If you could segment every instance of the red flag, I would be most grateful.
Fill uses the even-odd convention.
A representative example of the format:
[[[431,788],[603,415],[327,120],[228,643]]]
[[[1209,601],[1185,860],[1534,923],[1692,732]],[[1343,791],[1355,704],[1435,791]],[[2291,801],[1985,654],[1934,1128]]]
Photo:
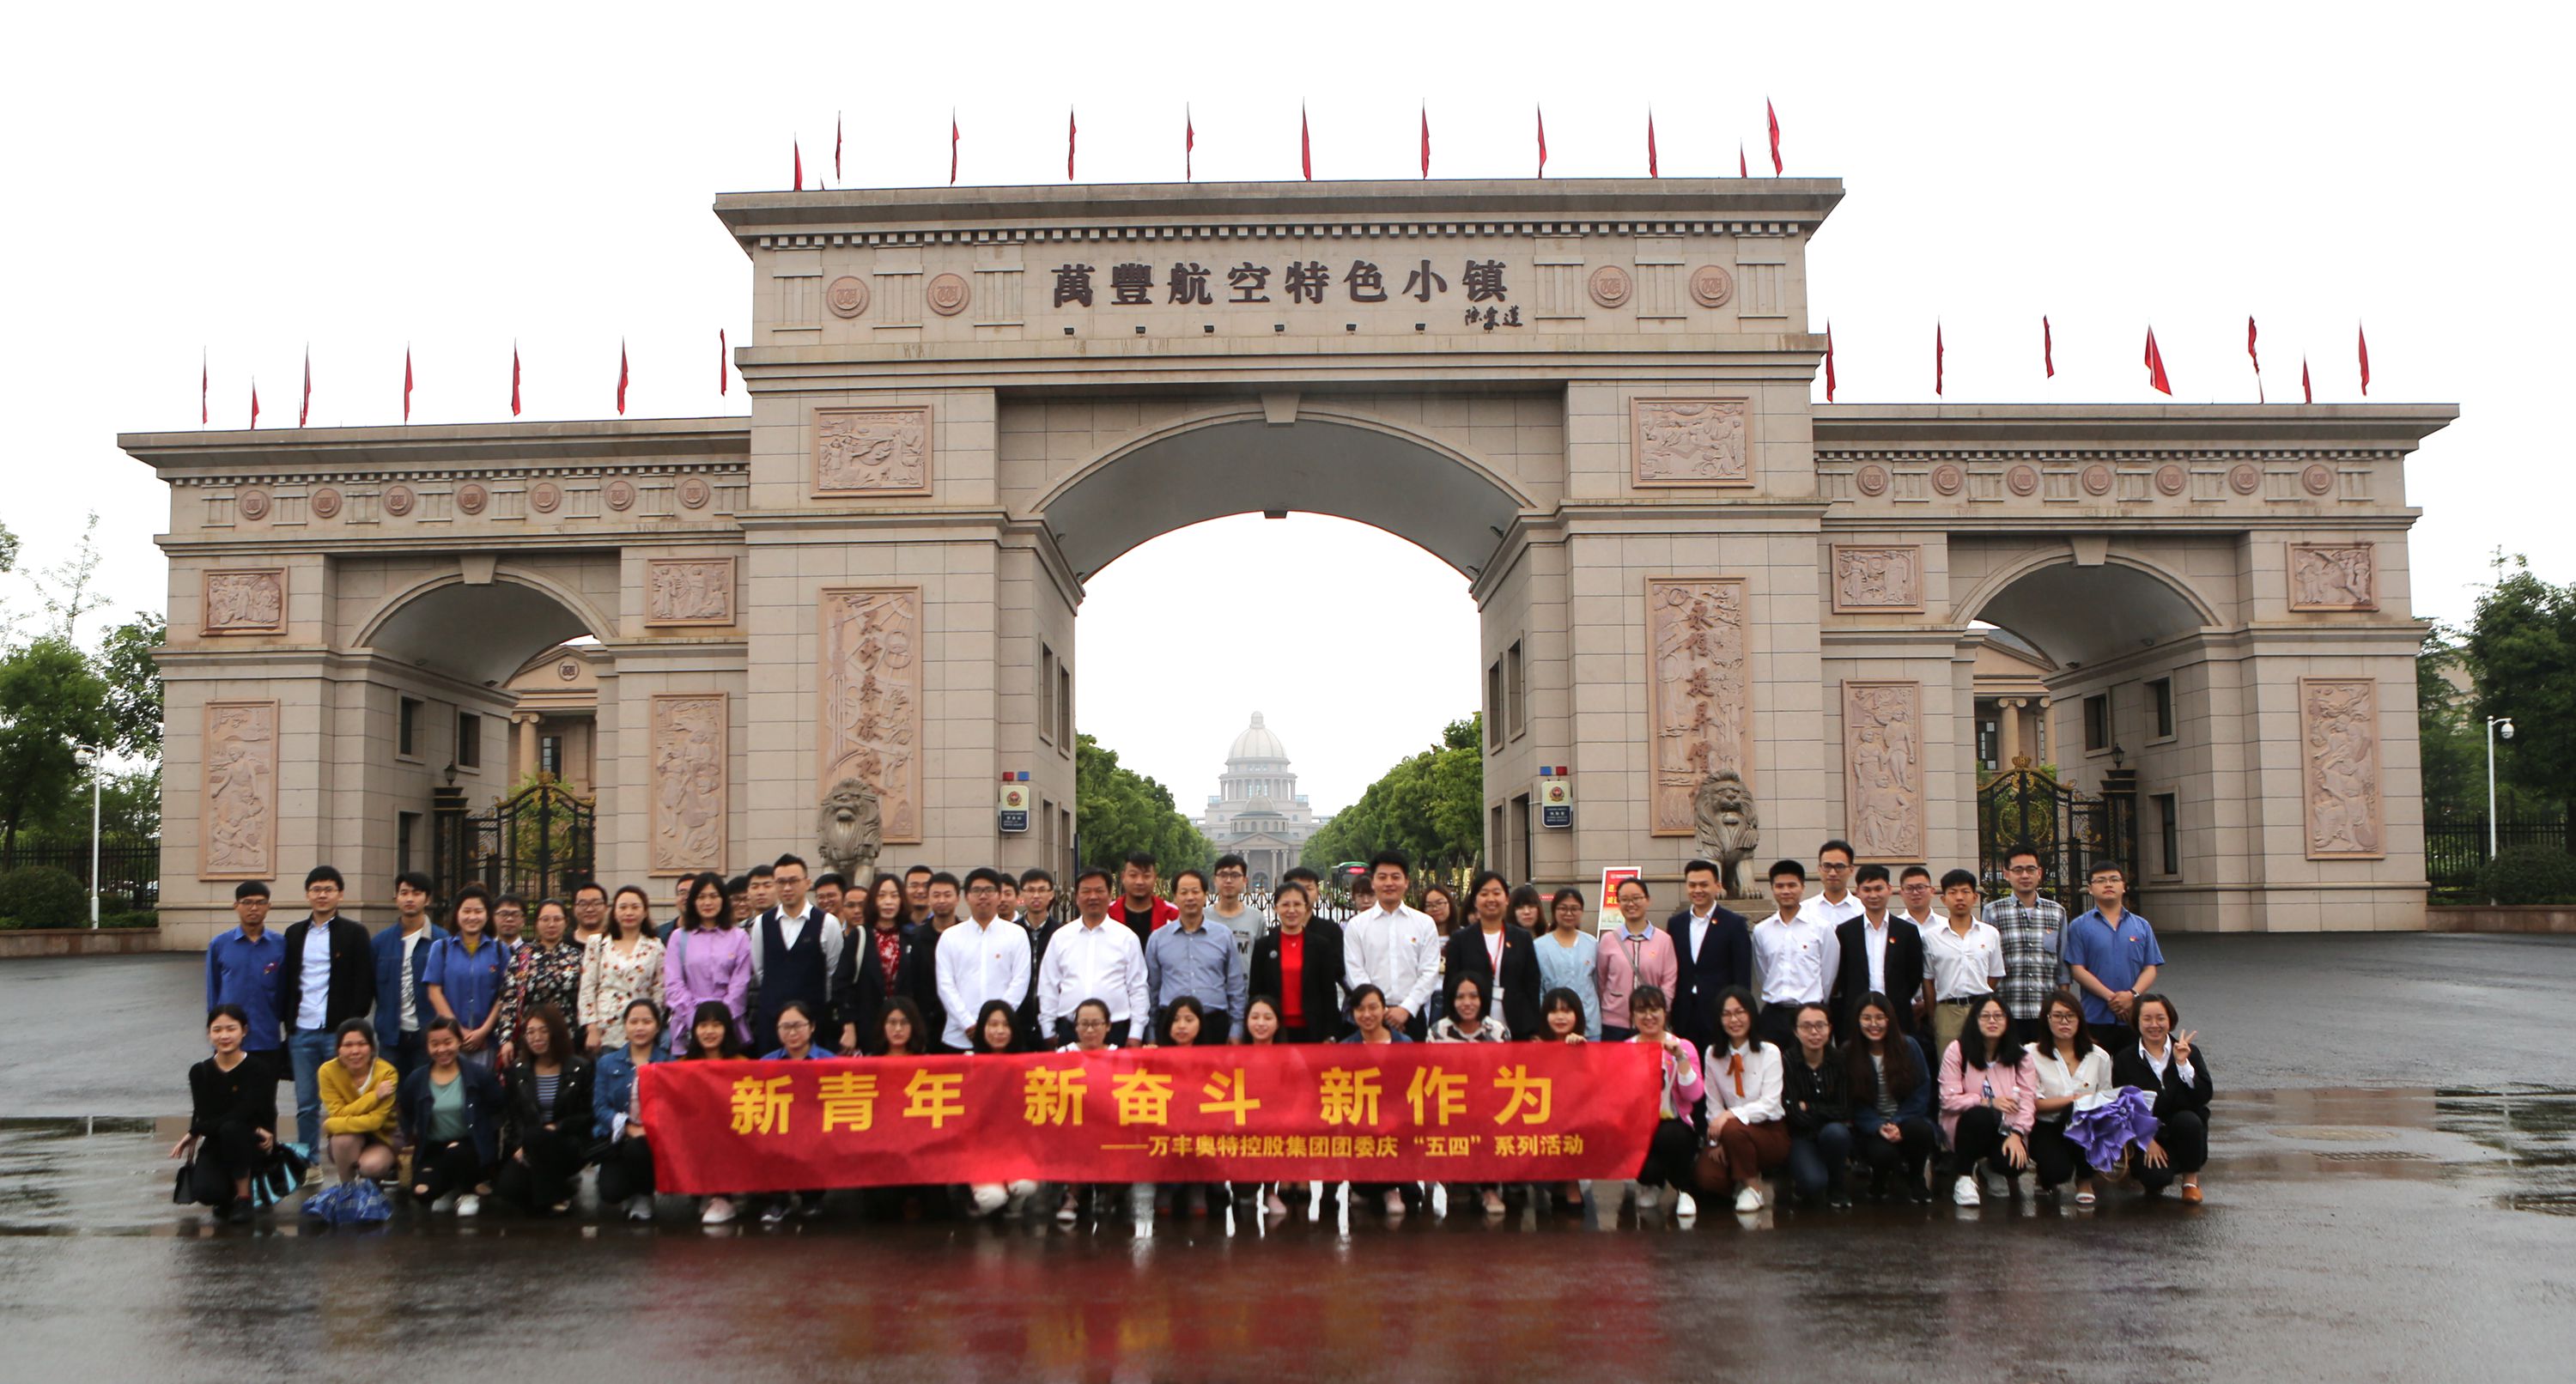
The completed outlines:
[[[514,341],[511,377],[511,411],[513,418],[521,414],[521,364],[519,351]]]
[[[2043,315],[2043,353],[2046,378],[2054,378],[2053,354],[2053,331],[2048,317]]]
[[[2370,368],[2366,336],[2366,332],[2357,324],[2357,340],[2361,393],[2367,397],[2370,380]]]
[[[1772,160],[1776,177],[1783,172],[1783,166],[1781,151],[1781,129],[1770,99],[1766,97],[1766,115]]]
[[[2307,360],[2303,355],[2302,364],[2301,381],[2304,403],[2313,404],[2313,392]]]
[[[1739,177],[1749,177],[1749,170],[1743,145],[1739,142]]]
[[[617,411],[621,416],[625,413],[627,392],[630,378],[626,343],[621,339],[620,365],[616,391],[616,403]]]
[[[1659,178],[1656,139],[1653,117],[1650,108],[1648,116],[1646,138],[1649,178]]]
[[[1830,321],[1826,324],[1825,379],[1828,403],[1833,402],[1837,385],[1833,337]]]
[[[205,352],[201,348],[201,426],[210,423],[210,408],[209,399],[210,375]]]
[[[2258,385],[2258,402],[2266,402],[2257,347],[2258,334],[2255,318],[2249,314],[2247,332],[2247,350]]]
[[[250,402],[250,418],[249,427],[253,430],[257,429],[260,409],[255,379],[255,375],[252,380]]]
[[[841,113],[836,111],[834,154],[834,175],[836,180],[842,178],[842,150],[843,146]]]
[[[1310,133],[1305,108],[1301,101],[1300,130],[1301,172],[1304,179],[1311,181],[1312,177]]]
[[[719,388],[720,396],[729,394],[729,354],[725,330],[720,328],[719,337]]]
[[[2169,396],[2172,392],[2163,361],[2151,327],[2147,331],[2143,362],[2147,368],[2150,387]]]
[[[1075,112],[1069,105],[1068,112],[1068,139],[1067,172],[1068,183],[1075,180],[1075,161],[1078,131]]]
[[[403,391],[403,421],[408,424],[411,409],[411,398],[414,388],[414,375],[411,351],[407,345],[406,349]]]
[[[1185,181],[1194,180],[1194,123],[1188,106],[1185,103]]]
[[[960,133],[954,109],[952,107],[952,125],[951,132],[952,152],[950,176],[951,186],[956,184],[958,172],[958,152],[960,140]]]
[[[1547,149],[1544,128],[1543,107],[1533,107],[1536,111],[1538,163],[1537,177],[1543,178],[1547,157]]]
[[[1426,101],[1421,108],[1420,123],[1420,161],[1421,177],[1427,180],[1431,151],[1431,140],[1428,126]]]
[[[1945,349],[1941,324],[1936,320],[1936,398],[1944,395],[1945,375]]]
[[[792,141],[792,147],[794,163],[794,185],[792,190],[801,191],[803,187],[803,178],[801,158],[801,142]]]
[[[306,427],[309,419],[309,409],[312,387],[309,344],[304,355],[302,394],[299,406],[298,428]]]

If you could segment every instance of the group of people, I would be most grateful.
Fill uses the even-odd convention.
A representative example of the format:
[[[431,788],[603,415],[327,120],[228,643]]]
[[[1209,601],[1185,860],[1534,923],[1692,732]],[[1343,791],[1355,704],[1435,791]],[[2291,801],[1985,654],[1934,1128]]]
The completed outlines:
[[[395,920],[372,934],[339,912],[345,881],[328,865],[306,876],[307,918],[273,931],[266,884],[238,886],[237,920],[206,954],[209,1058],[192,1071],[187,1187],[222,1216],[247,1214],[254,1178],[288,1153],[311,1162],[309,1213],[380,1220],[379,1179],[466,1216],[495,1194],[533,1215],[570,1213],[580,1171],[595,1164],[601,1207],[653,1217],[652,1142],[634,1098],[638,1069],[655,1062],[1238,1043],[1637,1042],[1663,1049],[1656,1133],[1626,1193],[1645,1210],[1669,1187],[1758,1212],[1777,1181],[1801,1204],[1849,1205],[1853,1193],[1928,1201],[1943,1178],[1968,1206],[2034,1172],[2039,1193],[2090,1205],[2107,1178],[2199,1201],[2212,1088],[2208,1062],[2157,981],[2164,962],[2148,921],[2125,908],[2122,871],[2098,865],[2077,918],[2043,895],[2039,855],[2019,848],[2005,859],[2010,891],[1988,902],[1972,872],[1859,865],[1846,842],[1824,843],[1812,896],[1804,863],[1784,859],[1767,874],[1774,914],[1755,922],[1727,907],[1715,864],[1686,866],[1680,908],[1658,918],[1648,880],[1618,882],[1615,924],[1595,931],[1587,898],[1479,873],[1465,888],[1416,880],[1400,853],[1375,857],[1344,922],[1323,919],[1315,873],[1294,869],[1254,908],[1240,856],[1163,878],[1150,855],[1077,873],[1066,900],[1048,870],[891,871],[859,885],[787,855],[730,880],[709,872],[682,879],[659,926],[646,890],[590,884],[534,905],[467,886],[432,920],[432,881],[413,873],[395,880]],[[1027,1207],[1037,1187],[957,1188],[959,1203],[984,1214]],[[1450,1188],[1449,1204],[1498,1211],[1519,1188]],[[821,1213],[818,1192],[767,1200],[764,1221]],[[1358,1187],[1395,1215],[1423,1201],[1422,1188]],[[295,1141],[282,1146],[276,1085],[294,1082]],[[708,1197],[701,1218],[732,1221],[738,1198]],[[1279,1187],[1231,1188],[1284,1214]],[[1087,1199],[1068,1188],[1056,1214],[1074,1220]],[[1529,1190],[1579,1206],[1580,1186]]]

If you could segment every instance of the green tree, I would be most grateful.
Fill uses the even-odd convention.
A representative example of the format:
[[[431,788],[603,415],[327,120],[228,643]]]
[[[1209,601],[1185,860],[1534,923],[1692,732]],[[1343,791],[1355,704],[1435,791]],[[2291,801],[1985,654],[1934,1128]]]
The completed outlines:
[[[1455,873],[1482,857],[1482,727],[1481,714],[1447,724],[1438,743],[1398,762],[1308,841],[1301,854],[1302,863],[1321,872],[1346,860],[1365,860],[1381,850],[1402,850],[1426,873]]]
[[[163,722],[163,683],[153,655],[166,639],[166,619],[157,613],[137,611],[134,619],[107,632],[100,651],[108,687],[108,712],[112,729],[111,747],[121,756],[157,763],[160,756]]]
[[[2472,696],[2452,680],[2464,673],[2462,656],[2453,631],[2436,624],[2428,629],[2419,651],[2416,668],[2422,789],[2429,821],[2470,820],[2485,811],[2482,727],[2471,728],[2468,706]]]
[[[2500,780],[2525,789],[2539,801],[2563,806],[2576,798],[2576,584],[2555,587],[2530,571],[2526,558],[2498,555],[2493,564],[2497,579],[2482,591],[2459,651],[2475,687],[2475,703],[2468,723],[2479,736],[2479,782],[2483,782],[2484,717],[2508,716],[2517,724],[2509,752],[2500,744],[2497,765]]]
[[[1165,879],[1181,867],[1206,868],[1215,853],[1203,834],[1177,808],[1171,792],[1157,781],[1120,765],[1116,752],[1100,746],[1094,737],[1085,732],[1077,737],[1077,830],[1084,864],[1113,866],[1131,852],[1144,851],[1153,854]]]
[[[20,828],[52,819],[82,784],[75,758],[75,746],[103,746],[110,739],[109,689],[88,658],[67,639],[48,635],[0,656],[0,846],[14,847]]]

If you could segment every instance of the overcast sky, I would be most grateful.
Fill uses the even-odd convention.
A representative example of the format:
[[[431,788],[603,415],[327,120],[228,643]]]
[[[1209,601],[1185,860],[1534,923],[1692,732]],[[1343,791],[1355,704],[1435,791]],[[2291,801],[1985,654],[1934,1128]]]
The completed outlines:
[[[2496,547],[2527,553],[2552,580],[2576,579],[2564,426],[2568,328],[2566,10],[2544,7],[1659,6],[1167,5],[797,6],[710,6],[166,7],[39,6],[15,18],[1,99],[0,180],[18,211],[0,224],[0,375],[17,444],[1,518],[27,541],[22,566],[58,562],[87,510],[100,510],[112,611],[162,606],[165,493],[112,435],[197,425],[201,350],[217,426],[240,427],[255,371],[266,425],[293,424],[302,350],[312,344],[316,425],[396,423],[403,349],[416,353],[415,422],[506,417],[509,348],[522,344],[531,419],[609,413],[621,337],[632,351],[635,415],[744,413],[744,392],[717,397],[716,331],[748,337],[748,266],[708,210],[715,191],[787,187],[797,137],[811,178],[864,187],[944,182],[953,104],[967,184],[1061,180],[1067,106],[1079,108],[1083,181],[1177,179],[1183,103],[1194,111],[1200,179],[1294,178],[1298,102],[1309,109],[1319,179],[1414,176],[1418,102],[1429,103],[1435,176],[1527,177],[1534,102],[1544,102],[1553,176],[1642,176],[1648,103],[1667,176],[1732,174],[1740,141],[1763,170],[1762,99],[1777,101],[1791,174],[1841,176],[1848,195],[1812,248],[1813,317],[1833,320],[1843,401],[1929,400],[1934,320],[1944,324],[1949,401],[2147,401],[2139,346],[2153,323],[2180,401],[2252,400],[2243,319],[2257,316],[2272,399],[2292,399],[2305,353],[2322,402],[2356,399],[2355,324],[2368,324],[2376,401],[2456,401],[2465,414],[2410,463],[2416,614],[2461,619]],[[1472,609],[1457,574],[1389,536],[1334,520],[1226,521],[1143,547],[1094,579],[1081,634],[1092,671],[1104,647],[1150,647],[1172,664],[1250,664],[1185,717],[1145,681],[1095,676],[1082,688],[1082,722],[1196,808],[1252,709],[1268,712],[1319,807],[1334,808],[1477,701]],[[1318,648],[1373,620],[1411,675],[1347,694],[1349,660],[1270,657],[1282,635]],[[1191,578],[1218,563],[1264,563],[1277,580],[1258,606],[1211,603]],[[2058,378],[2039,375],[2040,314],[2054,320]],[[835,111],[846,119],[843,175],[830,175]]]

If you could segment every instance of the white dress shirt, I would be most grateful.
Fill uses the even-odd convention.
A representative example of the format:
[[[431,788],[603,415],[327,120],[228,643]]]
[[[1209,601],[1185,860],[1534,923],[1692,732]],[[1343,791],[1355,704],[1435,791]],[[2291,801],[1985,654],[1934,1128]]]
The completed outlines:
[[[293,1027],[300,1031],[317,1031],[323,1028],[327,1012],[328,987],[331,977],[331,921],[317,921],[309,923],[300,958],[298,1006],[293,1017]]]
[[[780,919],[779,932],[782,948],[791,948],[801,939],[804,928],[810,923],[819,923],[821,930],[818,941],[826,977],[835,974],[844,941],[843,929],[839,919],[809,901],[804,912],[783,918],[776,904],[754,917],[750,928],[753,983],[757,989],[764,970],[763,925],[773,918]]]
[[[1727,1116],[1751,1125],[1783,1120],[1784,1058],[1779,1046],[1766,1042],[1750,1050],[1738,1051],[1723,1039],[1706,1050],[1703,1059],[1703,1109],[1708,1130],[1713,1134]],[[1741,1057],[1743,1093],[1736,1092],[1737,1077],[1729,1072],[1730,1059]]]
[[[1403,1009],[1409,1014],[1423,1014],[1438,988],[1443,957],[1439,929],[1426,914],[1399,903],[1393,911],[1375,906],[1345,924],[1345,987],[1354,991],[1362,984],[1375,984],[1383,994],[1387,1005]]]
[[[1847,892],[1839,902],[1828,901],[1821,893],[1803,900],[1800,907],[1800,918],[1814,918],[1823,922],[1829,930],[1843,922],[1863,915],[1865,910],[1856,894]]]
[[[936,950],[936,983],[946,1015],[943,1043],[952,1048],[972,1048],[971,1034],[983,1006],[990,1000],[1003,1000],[1016,1009],[1029,992],[1031,945],[1025,930],[1015,923],[1000,920],[980,925],[969,916],[939,935]]]
[[[2169,1038],[2165,1048],[2165,1058],[2160,1061],[2149,1053],[2143,1040],[2139,1044],[2139,1054],[2155,1072],[2160,1085],[2173,1061],[2174,1049]],[[2196,1083],[2196,1073],[2191,1063],[2185,1062],[2178,1067],[2181,1077],[2186,1085]]]
[[[1934,980],[1937,1000],[1965,999],[1993,992],[2006,972],[2000,931],[1983,921],[1972,921],[1964,937],[1947,923],[1924,934],[1927,966]]]
[[[1127,926],[1104,918],[1097,926],[1081,920],[1054,932],[1038,970],[1037,987],[1041,1035],[1052,1035],[1057,1019],[1068,1018],[1084,1000],[1097,999],[1109,1007],[1112,1024],[1130,1023],[1133,1037],[1141,1041],[1149,1032],[1151,1008],[1148,993],[1148,976],[1141,943]]]
[[[1883,914],[1876,926],[1870,923],[1864,910],[1862,918],[1864,925],[1864,949],[1869,971],[1869,984],[1866,993],[1888,994],[1885,981],[1887,954],[1891,936],[1890,930],[1896,921],[1893,915]],[[1910,1003],[1910,997],[1889,996],[1892,1002],[1903,1000]]]
[[[1764,1004],[1823,1002],[1830,993],[1839,965],[1839,949],[1831,924],[1807,913],[1803,907],[1795,920],[1786,920],[1776,913],[1753,927],[1752,946],[1761,977],[1760,998]]]

